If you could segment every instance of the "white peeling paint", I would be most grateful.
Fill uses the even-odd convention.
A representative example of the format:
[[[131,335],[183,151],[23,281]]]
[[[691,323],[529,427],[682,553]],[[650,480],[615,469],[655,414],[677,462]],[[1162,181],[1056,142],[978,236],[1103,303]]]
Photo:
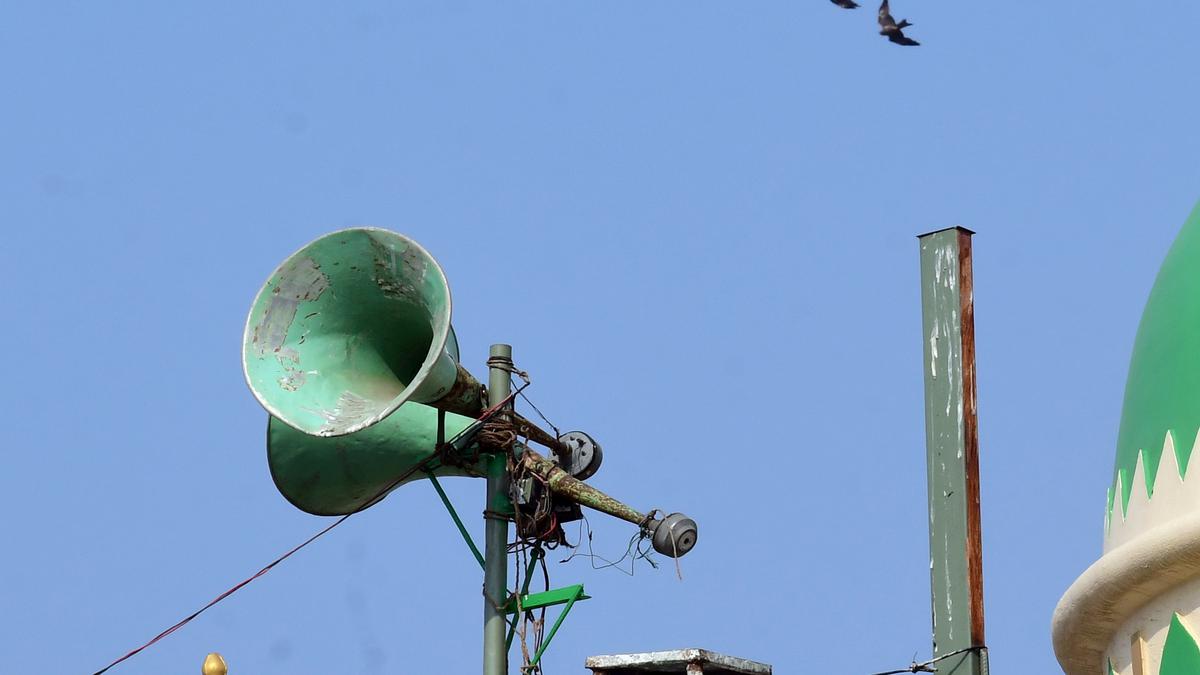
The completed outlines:
[[[254,327],[252,340],[257,355],[261,357],[270,352],[279,352],[286,339],[300,303],[317,300],[328,287],[328,280],[314,260],[307,257],[291,260],[278,274],[267,305],[258,324]]]
[[[333,409],[328,411],[318,411],[318,414],[325,418],[327,423],[318,431],[319,435],[332,435],[367,419],[377,411],[377,404],[350,391],[343,391]]]
[[[935,321],[933,328],[932,333],[929,339],[930,343],[931,357],[930,361],[931,373],[931,377],[936,380],[937,376],[938,343],[939,333],[939,328],[937,323]]]

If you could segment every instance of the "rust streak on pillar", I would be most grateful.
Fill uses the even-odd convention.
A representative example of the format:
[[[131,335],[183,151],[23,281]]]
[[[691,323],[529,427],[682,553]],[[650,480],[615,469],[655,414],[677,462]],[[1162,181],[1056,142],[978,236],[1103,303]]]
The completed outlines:
[[[962,378],[964,415],[963,430],[964,458],[966,472],[967,510],[967,548],[969,589],[971,600],[970,625],[973,645],[984,645],[984,612],[979,471],[975,339],[973,293],[972,245],[971,232],[959,228],[958,233],[959,255],[959,296],[962,348],[963,374]]]

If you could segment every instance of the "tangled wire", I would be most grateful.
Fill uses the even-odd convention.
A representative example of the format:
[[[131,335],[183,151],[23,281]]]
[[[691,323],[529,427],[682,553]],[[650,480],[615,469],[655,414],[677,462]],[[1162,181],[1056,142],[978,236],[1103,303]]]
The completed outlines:
[[[520,605],[527,595],[534,574],[540,567],[543,590],[550,590],[550,580],[545,558],[548,551],[565,545],[573,551],[560,562],[565,564],[578,556],[588,558],[593,569],[613,568],[632,576],[637,560],[645,560],[654,568],[659,567],[651,556],[648,530],[643,526],[630,540],[623,555],[613,562],[594,553],[592,528],[577,504],[559,503],[545,478],[524,461],[522,452],[532,439],[544,444],[561,436],[559,430],[523,392],[531,384],[528,374],[514,367],[510,359],[495,356],[487,362],[490,367],[502,369],[525,380],[522,386],[515,386],[507,404],[486,419],[474,437],[478,453],[504,455],[513,510],[511,516],[517,532],[507,551],[515,557],[513,590],[508,599],[516,611],[510,624],[510,639],[520,636],[523,675],[542,675],[542,664],[533,662],[544,645],[546,608],[527,610]],[[556,436],[550,437],[516,412],[511,403],[519,395],[554,432]],[[561,521],[580,519],[579,541],[573,545],[568,540]],[[587,551],[582,550],[586,535]],[[627,559],[630,568],[622,569]]]
[[[983,645],[978,645],[952,651],[935,658],[922,662],[918,662],[914,659],[910,665],[906,668],[882,672],[873,675],[898,675],[904,673],[936,673],[938,670],[933,664],[957,655],[961,655],[970,652],[979,652],[982,658],[986,659],[987,646]]]

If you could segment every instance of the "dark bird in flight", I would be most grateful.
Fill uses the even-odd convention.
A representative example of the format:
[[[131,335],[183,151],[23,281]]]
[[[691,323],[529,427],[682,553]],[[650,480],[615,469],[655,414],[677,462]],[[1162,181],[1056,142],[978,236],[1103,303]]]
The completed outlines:
[[[907,19],[901,20],[898,24],[889,12],[889,0],[883,0],[878,13],[878,22],[881,28],[880,34],[886,36],[888,40],[894,43],[905,46],[918,46],[920,43],[904,35],[902,29],[912,25]]]
[[[831,0],[832,3],[844,9],[854,9],[859,7],[860,5],[853,0]]]

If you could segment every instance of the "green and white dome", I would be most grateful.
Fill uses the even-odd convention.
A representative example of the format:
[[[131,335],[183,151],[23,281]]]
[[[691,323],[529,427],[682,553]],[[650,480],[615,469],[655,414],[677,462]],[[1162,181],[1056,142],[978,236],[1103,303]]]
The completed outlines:
[[[1053,637],[1057,657],[1067,675],[1190,675],[1200,673],[1200,478],[1200,461],[1193,467],[1200,421],[1200,206],[1191,214],[1163,263],[1139,325],[1127,381],[1113,478],[1106,499],[1103,556],[1078,578],[1061,600],[1054,614]]]

